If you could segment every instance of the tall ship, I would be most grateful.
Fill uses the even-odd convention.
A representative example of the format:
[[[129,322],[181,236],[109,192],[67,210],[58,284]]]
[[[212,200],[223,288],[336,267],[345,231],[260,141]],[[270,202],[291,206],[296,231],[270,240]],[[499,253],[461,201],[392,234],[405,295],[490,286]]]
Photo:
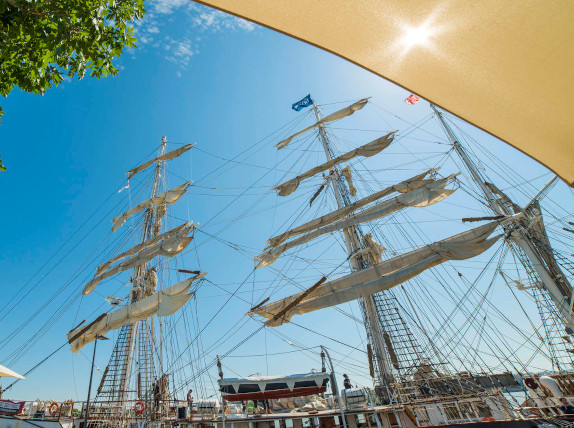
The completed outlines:
[[[570,426],[574,416],[574,354],[572,238],[572,200],[552,201],[551,195],[560,180],[554,176],[538,187],[486,150],[480,153],[464,125],[432,104],[426,121],[395,128],[396,117],[366,98],[337,107],[318,105],[310,95],[293,105],[298,118],[260,143],[255,150],[276,150],[277,165],[266,168],[265,183],[275,177],[274,185],[217,233],[171,211],[194,185],[190,177],[176,175],[178,184],[168,186],[168,164],[196,149],[191,143],[170,148],[165,136],[154,156],[129,171],[126,195],[131,207],[112,218],[111,235],[119,234],[81,291],[86,297],[114,278],[130,287],[127,297],[107,296],[109,311],[74,326],[66,335],[71,352],[96,349],[99,342],[111,338],[115,343],[108,363],[101,373],[93,374],[85,403],[30,403],[10,419],[83,427],[191,427],[278,428],[352,427],[403,428],[423,426]],[[201,248],[193,238],[199,232],[239,253],[252,270],[229,291],[201,269]],[[259,210],[272,220],[270,237],[257,248],[223,237],[227,227],[241,228],[245,217]],[[271,358],[280,355],[298,370],[261,375],[260,357]],[[207,314],[202,314],[201,289],[225,291],[225,303]],[[359,129],[353,122],[370,106],[381,119],[377,125],[385,131]],[[277,338],[293,348],[283,353],[267,346],[268,335]],[[244,311],[243,320],[231,322],[230,306]],[[216,333],[205,329],[222,319],[229,324]],[[246,154],[227,162],[250,165]],[[262,201],[270,195],[273,199],[272,214]],[[405,154],[413,160],[396,164],[392,160]],[[235,351],[249,349],[240,365]],[[436,124],[431,132],[423,127],[430,119]],[[256,184],[243,183],[245,189],[259,189]],[[307,338],[293,336],[293,327]],[[219,268],[227,266],[223,256]]]

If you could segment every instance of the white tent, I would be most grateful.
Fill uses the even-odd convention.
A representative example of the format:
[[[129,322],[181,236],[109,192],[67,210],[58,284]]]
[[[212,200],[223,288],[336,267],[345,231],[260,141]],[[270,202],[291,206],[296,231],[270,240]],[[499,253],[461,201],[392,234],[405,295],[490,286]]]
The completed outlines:
[[[21,379],[25,379],[24,376],[21,375],[1,365],[0,366],[0,377],[13,377]]]

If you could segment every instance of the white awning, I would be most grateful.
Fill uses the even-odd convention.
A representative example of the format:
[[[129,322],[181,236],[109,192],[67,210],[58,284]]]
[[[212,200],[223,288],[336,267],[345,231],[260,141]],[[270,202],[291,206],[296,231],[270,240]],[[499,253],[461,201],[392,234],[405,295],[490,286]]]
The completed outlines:
[[[0,377],[12,377],[21,379],[25,379],[25,377],[19,374],[4,366],[0,365]]]

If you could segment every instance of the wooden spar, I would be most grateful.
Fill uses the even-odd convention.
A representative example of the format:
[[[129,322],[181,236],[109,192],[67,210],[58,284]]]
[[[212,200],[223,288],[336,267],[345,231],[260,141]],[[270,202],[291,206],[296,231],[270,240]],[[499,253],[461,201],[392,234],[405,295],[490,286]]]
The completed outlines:
[[[270,297],[265,298],[265,299],[255,306],[251,308],[249,312],[252,312],[259,308],[268,301],[270,300]]]
[[[82,335],[93,325],[101,320],[106,316],[109,314],[105,313],[101,315],[97,318],[97,319],[87,325],[79,332],[67,341],[69,342],[67,343],[72,343],[78,338]]]
[[[499,215],[501,216],[492,216],[480,217],[462,218],[462,222],[473,222],[491,220],[498,220],[503,219],[506,217],[503,215]]]
[[[98,387],[97,392],[99,395],[104,385],[109,369],[109,365],[107,365],[102,376],[99,386]],[[139,373],[138,374],[139,376]]]
[[[327,276],[323,276],[319,281],[308,289],[304,291],[301,295],[283,309],[270,320],[266,324],[274,321],[278,319],[285,314],[285,313],[298,304],[313,291],[316,289],[327,280]]]
[[[183,273],[193,274],[198,275],[202,272],[198,270],[190,270],[182,269],[178,269],[178,272]]]
[[[373,357],[372,348],[370,343],[367,343],[367,352],[369,367],[369,371],[370,375],[374,380],[375,376],[373,360]]]
[[[86,320],[85,318],[83,321],[82,321],[77,325],[70,330],[71,331],[72,331],[78,328],[87,321]]]
[[[314,201],[320,194],[325,187],[325,183],[323,183],[315,193],[312,197],[310,201],[310,206],[311,208],[312,204]]]

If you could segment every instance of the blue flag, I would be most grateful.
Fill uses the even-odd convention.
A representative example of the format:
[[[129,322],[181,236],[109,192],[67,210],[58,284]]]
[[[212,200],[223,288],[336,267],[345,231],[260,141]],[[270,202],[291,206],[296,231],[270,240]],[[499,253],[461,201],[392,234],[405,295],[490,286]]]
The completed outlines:
[[[301,100],[293,104],[292,107],[295,111],[299,111],[304,108],[310,106],[313,102],[311,98],[310,94],[309,94]]]

